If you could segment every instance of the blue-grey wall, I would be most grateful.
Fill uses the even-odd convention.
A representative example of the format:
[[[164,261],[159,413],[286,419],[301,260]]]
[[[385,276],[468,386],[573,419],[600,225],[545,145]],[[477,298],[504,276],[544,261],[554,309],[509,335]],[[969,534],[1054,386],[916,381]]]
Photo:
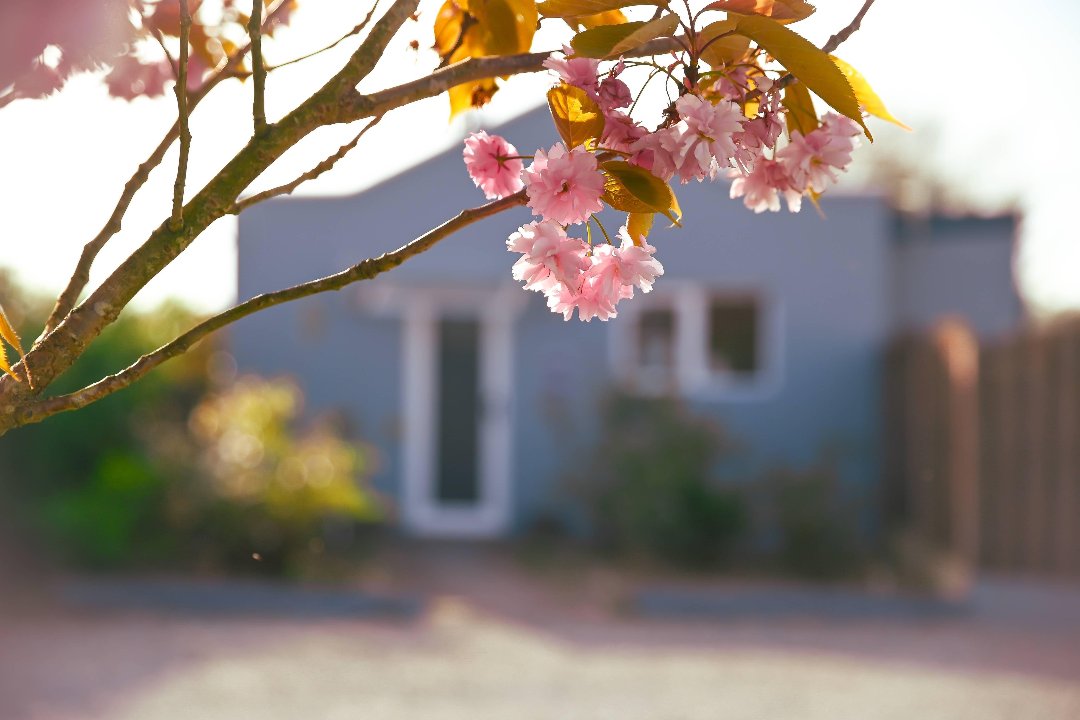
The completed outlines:
[[[826,450],[836,450],[843,481],[873,497],[881,472],[881,358],[894,321],[894,225],[886,203],[875,197],[832,197],[822,203],[827,220],[812,211],[756,215],[728,198],[726,182],[677,187],[686,220],[682,229],[656,229],[651,239],[667,272],[656,287],[661,293],[665,282],[692,282],[714,290],[753,291],[782,311],[781,374],[772,391],[754,401],[690,400],[699,410],[718,418],[747,450],[745,468],[752,474],[783,465],[808,466]],[[375,483],[390,494],[397,490],[401,466],[402,337],[398,318],[376,312],[351,289],[275,308],[240,322],[231,335],[241,370],[296,376],[304,389],[311,410],[342,409],[349,415],[361,437],[378,446],[382,459]],[[333,272],[396,247],[484,198],[468,180],[459,152],[453,150],[353,198],[293,199],[259,205],[241,216],[239,246],[240,299]],[[547,311],[540,296],[529,293],[528,306],[515,325],[514,477],[515,527],[522,527],[565,495],[564,473],[588,441],[599,397],[610,384],[608,337],[616,324],[567,322]],[[505,237],[530,217],[527,209],[520,208],[475,224],[386,275],[363,284],[366,297],[377,296],[379,287],[391,284],[421,292],[425,284],[492,288],[508,282],[514,257],[504,250]],[[556,138],[545,113],[531,113],[498,130],[526,154]],[[874,512],[868,512],[866,526],[874,527]]]

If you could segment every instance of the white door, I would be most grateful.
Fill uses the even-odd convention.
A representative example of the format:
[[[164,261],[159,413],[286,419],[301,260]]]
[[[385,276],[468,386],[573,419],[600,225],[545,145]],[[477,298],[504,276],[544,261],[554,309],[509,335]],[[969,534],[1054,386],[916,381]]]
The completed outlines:
[[[503,534],[509,527],[511,512],[511,449],[512,331],[514,303],[504,303],[495,293],[470,291],[414,291],[405,310],[404,355],[404,514],[407,526],[415,534],[430,536],[489,537]]]

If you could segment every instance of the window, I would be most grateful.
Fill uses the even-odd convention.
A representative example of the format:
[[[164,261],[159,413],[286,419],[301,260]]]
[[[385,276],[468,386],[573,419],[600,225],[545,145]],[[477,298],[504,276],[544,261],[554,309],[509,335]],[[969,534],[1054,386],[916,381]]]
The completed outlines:
[[[743,401],[759,400],[775,392],[781,384],[783,367],[783,318],[779,304],[764,293],[711,289],[692,283],[685,283],[675,287],[669,282],[664,290],[627,304],[613,328],[610,350],[612,365],[627,386],[637,392],[651,395],[673,393],[704,399]]]
[[[656,392],[673,390],[675,382],[675,362],[676,318],[674,309],[670,307],[652,307],[644,310],[637,316],[636,383],[641,390]]]
[[[708,367],[711,374],[729,374],[745,378],[759,371],[759,340],[760,332],[759,303],[753,298],[745,297],[713,296],[710,301],[708,313]]]

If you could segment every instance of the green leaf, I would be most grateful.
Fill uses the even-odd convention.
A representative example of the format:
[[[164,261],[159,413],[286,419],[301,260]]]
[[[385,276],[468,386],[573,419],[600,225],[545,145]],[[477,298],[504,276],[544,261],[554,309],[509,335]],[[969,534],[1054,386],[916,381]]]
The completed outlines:
[[[662,213],[678,225],[681,212],[673,192],[667,184],[643,168],[623,161],[607,161],[600,164],[605,176],[605,190],[603,198],[612,208],[632,213]]]
[[[854,91],[844,74],[832,61],[829,56],[804,38],[772,19],[756,15],[749,15],[738,18],[737,31],[755,41],[812,91],[837,111],[855,121],[862,127],[868,139],[873,140],[872,135],[864,123]]]
[[[646,24],[643,20],[616,25],[604,25],[583,31],[574,36],[570,43],[576,55],[591,58],[605,58],[612,53],[612,48],[624,39]]]
[[[788,85],[784,90],[782,104],[787,108],[786,121],[789,135],[797,130],[804,136],[818,127],[819,122],[811,96],[805,85],[797,81]]]
[[[679,17],[674,14],[668,14],[650,21],[616,44],[611,51],[611,55],[618,55],[657,38],[671,36],[679,24]]]
[[[745,57],[749,49],[750,42],[749,38],[743,35],[734,34],[737,22],[731,19],[712,23],[708,25],[700,31],[698,43],[703,49],[700,56],[713,68],[736,64]]]
[[[577,17],[593,15],[616,9],[633,6],[658,4],[657,0],[650,1],[636,0],[546,0],[537,5],[540,14],[546,17]]]
[[[835,56],[829,56],[832,60],[845,75],[852,87],[859,103],[867,113],[897,125],[906,130],[912,129],[890,113],[881,99],[872,88],[864,76],[849,64]]]
[[[582,89],[562,83],[548,91],[548,104],[555,125],[568,149],[585,144],[588,140],[599,138],[603,132],[605,121],[601,109]]]
[[[785,24],[794,22],[804,19],[815,12],[817,8],[803,0],[716,0],[705,7],[704,10],[721,11],[746,15],[758,15],[768,17]]]

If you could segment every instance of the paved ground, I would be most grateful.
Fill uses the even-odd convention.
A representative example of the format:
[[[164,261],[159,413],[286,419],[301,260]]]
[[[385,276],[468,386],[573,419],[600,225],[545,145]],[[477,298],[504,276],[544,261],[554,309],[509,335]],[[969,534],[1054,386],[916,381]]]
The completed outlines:
[[[23,599],[0,623],[0,720],[339,720],[533,720],[593,719],[644,720],[960,720],[1075,720],[1080,717],[1080,590],[991,583],[981,589],[974,615],[934,619],[850,620],[792,616],[722,621],[634,619],[612,610],[612,602],[625,591],[618,578],[592,573],[534,579],[507,565],[454,561],[408,567],[414,586],[431,593],[426,612],[416,620],[374,621],[189,616],[73,611]]]

